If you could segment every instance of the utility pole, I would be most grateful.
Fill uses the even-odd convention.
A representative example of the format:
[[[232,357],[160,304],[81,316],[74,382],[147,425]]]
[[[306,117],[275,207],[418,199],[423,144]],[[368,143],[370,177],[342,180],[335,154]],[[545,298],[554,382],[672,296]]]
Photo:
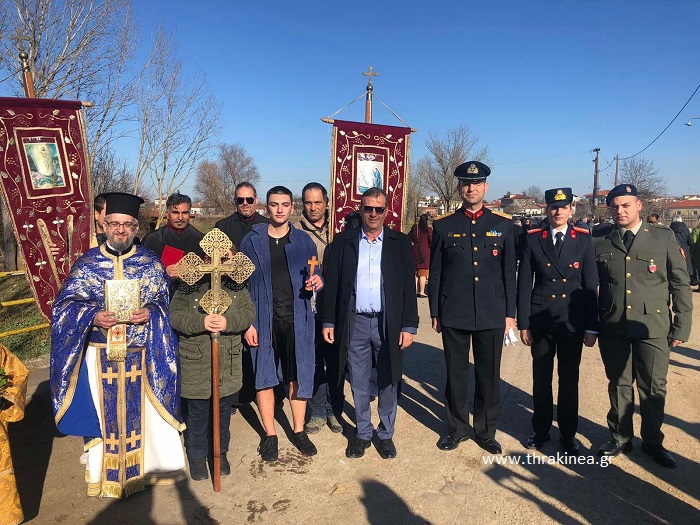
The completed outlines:
[[[597,197],[599,189],[599,156],[600,148],[595,148],[592,150],[596,153],[596,157],[594,160],[595,165],[594,172],[593,195],[593,200],[592,209],[594,216],[597,205]]]
[[[616,157],[616,163],[615,180],[615,184],[613,185],[617,186],[619,183],[619,154],[617,154]]]

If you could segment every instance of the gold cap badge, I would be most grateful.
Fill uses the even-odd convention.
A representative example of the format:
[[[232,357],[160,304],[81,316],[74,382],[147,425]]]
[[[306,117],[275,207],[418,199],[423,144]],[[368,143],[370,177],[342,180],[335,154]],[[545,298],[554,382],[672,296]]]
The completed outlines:
[[[467,173],[470,174],[477,174],[480,172],[475,164],[471,164],[467,170]]]
[[[625,190],[627,193],[631,193],[632,191],[631,187],[630,186],[626,186]]]
[[[554,198],[555,202],[556,201],[566,200],[566,196],[562,190],[560,189],[558,189]]]

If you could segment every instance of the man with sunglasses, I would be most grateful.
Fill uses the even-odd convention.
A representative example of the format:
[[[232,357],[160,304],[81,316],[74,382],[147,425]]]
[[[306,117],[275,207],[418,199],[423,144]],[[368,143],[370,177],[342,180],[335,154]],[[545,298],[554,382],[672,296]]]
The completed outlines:
[[[377,432],[379,454],[385,459],[396,458],[397,452],[393,439],[397,409],[398,385],[402,375],[402,351],[411,345],[418,326],[418,315],[411,239],[407,235],[384,226],[384,221],[387,214],[387,193],[373,186],[363,193],[361,201],[362,226],[348,229],[336,235],[324,259],[326,284],[322,304],[323,335],[326,342],[335,346],[338,357],[338,372],[342,378],[347,361],[348,375],[354,397],[357,433],[354,439],[350,439],[346,452],[347,458],[361,458],[371,443],[374,431],[371,420],[370,389],[372,367],[376,367],[377,374],[379,426]]]
[[[448,434],[437,442],[438,449],[447,451],[457,448],[460,442],[469,439],[469,413],[467,395],[470,342],[474,345],[475,393],[473,425],[476,443],[491,454],[499,454],[503,451],[495,436],[500,409],[500,365],[504,334],[515,328],[516,292],[516,257],[512,221],[509,215],[488,209],[482,203],[488,187],[487,178],[492,170],[479,161],[469,161],[458,166],[454,172],[463,204],[456,212],[433,223],[433,239],[428,294],[433,329],[442,335],[447,371],[447,380],[445,390]]]
[[[89,496],[120,498],[144,489],[145,484],[156,483],[159,478],[182,479],[184,472],[184,456],[178,432],[184,429],[181,414],[178,374],[177,340],[170,327],[167,279],[163,265],[151,250],[133,244],[138,227],[138,210],[144,199],[127,193],[107,193],[105,225],[107,238],[105,243],[86,252],[74,265],[55,300],[52,310],[51,357],[51,395],[57,428],[64,434],[84,436],[87,453],[86,475]],[[123,315],[113,304],[119,305],[126,296],[129,300]]]
[[[238,184],[235,189],[235,200],[236,212],[229,216],[218,221],[214,226],[226,234],[233,244],[235,249],[239,251],[241,242],[246,235],[251,232],[254,225],[269,222],[267,218],[259,214],[256,210],[258,203],[257,193],[255,187],[250,183],[245,181]]]

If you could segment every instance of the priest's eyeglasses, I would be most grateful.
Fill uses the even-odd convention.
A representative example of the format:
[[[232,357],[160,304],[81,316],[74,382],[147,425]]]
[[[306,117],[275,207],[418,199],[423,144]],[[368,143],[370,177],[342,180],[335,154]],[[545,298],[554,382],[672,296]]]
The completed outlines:
[[[131,222],[106,221],[105,224],[108,227],[112,229],[118,229],[123,228],[126,230],[133,230],[137,227],[137,223]]]

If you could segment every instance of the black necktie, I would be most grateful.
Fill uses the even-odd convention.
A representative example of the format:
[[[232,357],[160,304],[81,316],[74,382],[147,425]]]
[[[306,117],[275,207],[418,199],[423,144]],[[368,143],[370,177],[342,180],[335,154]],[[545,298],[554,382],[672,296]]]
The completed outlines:
[[[555,250],[558,258],[560,256],[562,248],[564,234],[560,231],[555,234],[556,240]]]
[[[624,234],[622,239],[626,249],[629,252],[630,249],[634,240],[635,235],[634,234],[631,230],[626,230]]]

